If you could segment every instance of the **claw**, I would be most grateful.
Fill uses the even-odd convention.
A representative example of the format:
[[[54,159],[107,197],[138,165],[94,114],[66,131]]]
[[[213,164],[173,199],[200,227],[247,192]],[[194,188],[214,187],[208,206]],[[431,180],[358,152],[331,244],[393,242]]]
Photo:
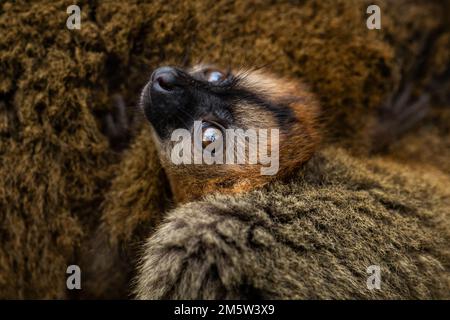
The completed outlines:
[[[132,120],[128,114],[125,102],[122,96],[116,93],[112,98],[113,102],[112,111],[104,115],[102,119],[104,131],[104,134],[108,137],[110,144],[111,148],[116,151],[121,151],[127,147],[129,143],[130,139],[130,121]]]
[[[427,115],[429,108],[430,98],[428,94],[423,94],[418,98],[414,98],[412,94],[413,85],[409,82],[398,95],[390,97],[388,101],[381,110],[378,124],[373,133],[373,139],[374,143],[372,151],[379,151],[385,148],[394,141],[417,124]]]

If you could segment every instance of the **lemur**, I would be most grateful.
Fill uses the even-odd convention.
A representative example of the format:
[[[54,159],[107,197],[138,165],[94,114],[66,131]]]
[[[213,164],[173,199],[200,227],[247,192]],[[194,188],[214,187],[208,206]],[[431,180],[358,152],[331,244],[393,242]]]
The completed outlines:
[[[152,134],[152,138],[159,151],[160,161],[168,176],[175,202],[180,203],[191,201],[213,192],[236,193],[248,191],[264,185],[275,179],[280,179],[288,176],[310,159],[326,135],[325,116],[318,100],[308,86],[298,79],[280,77],[261,68],[230,70],[207,64],[199,64],[189,68],[163,67],[155,69],[141,92],[139,110],[148,121]],[[175,164],[171,157],[174,150],[175,143],[171,133],[178,129],[184,129],[195,135],[195,123],[200,123],[201,149],[206,148],[219,137],[224,140],[227,129],[240,129],[244,131],[251,129],[278,129],[279,134],[278,141],[269,141],[268,150],[278,150],[279,171],[274,175],[261,175],[261,163],[253,164],[249,163],[248,148],[257,147],[258,140],[244,139],[245,163],[206,164]],[[428,95],[422,95],[418,99],[412,97],[410,85],[394,93],[380,109],[379,120],[371,132],[374,150],[381,149],[409,129],[425,116],[428,105]],[[113,148],[122,149],[130,135],[124,133],[127,125],[124,101],[117,95],[115,99],[117,118],[115,122],[110,116],[106,120],[106,129]]]
[[[114,96],[113,112],[105,117],[103,127],[113,150],[122,151],[130,136],[130,128],[136,122],[150,128],[148,139],[152,139],[158,150],[160,161],[165,170],[176,205],[196,200],[210,193],[224,193],[235,194],[249,191],[262,187],[275,179],[287,179],[307,162],[328,138],[328,124],[324,118],[325,109],[308,86],[298,79],[281,77],[260,68],[251,69],[225,70],[215,66],[200,64],[190,68],[170,67],[161,67],[154,70],[141,92],[138,110],[138,116],[127,114],[124,100],[119,95]],[[201,149],[205,149],[214,143],[217,137],[224,137],[227,129],[278,129],[279,137],[276,148],[279,152],[279,171],[274,175],[261,175],[262,164],[175,164],[171,156],[175,143],[172,138],[173,132],[179,129],[194,133],[196,122],[200,122]],[[85,276],[95,284],[101,276],[108,275],[102,287],[85,288],[84,293],[87,297],[116,297],[127,292],[129,277],[134,267],[129,257],[135,257],[137,249],[129,243],[117,245],[110,243],[108,227],[103,223],[87,245],[89,254],[83,255]],[[407,88],[392,95],[380,110],[385,110],[380,114],[379,125],[373,133],[378,146],[388,143],[423,118],[427,104],[425,98],[414,101],[410,96],[411,89]],[[114,269],[114,277],[109,276]]]
[[[214,66],[200,64],[185,70],[174,67],[162,67],[155,70],[141,93],[140,106],[152,129],[152,138],[157,146],[161,162],[168,176],[176,202],[181,203],[197,199],[204,195],[215,192],[228,193],[245,192],[264,185],[272,180],[288,176],[310,159],[321,142],[324,130],[320,105],[317,99],[307,86],[298,80],[279,77],[261,69],[233,70],[224,70]],[[250,164],[248,150],[245,158],[247,162],[239,164],[174,164],[171,155],[174,150],[174,143],[171,134],[175,129],[183,128],[195,134],[195,122],[200,123],[202,141],[201,148],[205,148],[219,137],[225,141],[225,131],[229,129],[278,129],[279,139],[275,142],[271,140],[270,144],[277,143],[276,147],[279,157],[279,172],[275,175],[261,175],[261,164]],[[404,103],[392,109],[397,113],[375,130],[375,138],[379,140],[389,140],[385,133],[395,133],[395,127],[404,130],[422,118],[426,103],[425,99],[415,104],[406,105],[405,97],[399,97]],[[256,147],[256,140],[246,139],[246,148]],[[231,152],[236,153],[235,148]]]

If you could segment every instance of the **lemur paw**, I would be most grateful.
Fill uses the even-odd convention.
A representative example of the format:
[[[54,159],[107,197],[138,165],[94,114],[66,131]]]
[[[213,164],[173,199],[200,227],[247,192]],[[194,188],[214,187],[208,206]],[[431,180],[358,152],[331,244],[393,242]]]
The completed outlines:
[[[121,151],[127,147],[130,141],[131,136],[130,131],[131,124],[132,120],[129,114],[127,114],[127,110],[125,102],[121,94],[115,94],[112,98],[113,102],[111,112],[104,115],[102,119],[103,125],[103,129],[104,133],[108,138],[111,148],[115,151]]]
[[[373,131],[373,142],[372,151],[376,152],[384,149],[391,143],[398,139],[404,133],[412,128],[426,116],[429,110],[430,100],[430,96],[426,92],[416,97],[413,93],[413,83],[409,83],[396,93],[392,95],[380,109],[376,125]]]

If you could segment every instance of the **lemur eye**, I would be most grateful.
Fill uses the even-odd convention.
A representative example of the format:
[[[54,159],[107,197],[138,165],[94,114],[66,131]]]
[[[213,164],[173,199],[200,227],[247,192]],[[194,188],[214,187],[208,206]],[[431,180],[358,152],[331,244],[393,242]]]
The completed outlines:
[[[206,80],[209,82],[219,82],[224,79],[224,74],[219,71],[215,70],[210,70],[206,72]]]
[[[222,139],[222,130],[217,126],[213,124],[208,122],[204,122],[203,124],[202,131],[202,142],[203,148],[204,148],[210,144],[220,139]]]

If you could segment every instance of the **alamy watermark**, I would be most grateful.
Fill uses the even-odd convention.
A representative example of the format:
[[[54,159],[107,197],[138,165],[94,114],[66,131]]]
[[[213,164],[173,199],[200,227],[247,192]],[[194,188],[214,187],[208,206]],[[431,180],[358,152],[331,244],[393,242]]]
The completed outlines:
[[[371,15],[367,18],[366,23],[366,25],[369,30],[372,30],[377,29],[377,30],[381,29],[381,10],[379,6],[377,5],[371,5],[367,7],[366,13]]]
[[[274,175],[278,172],[279,166],[279,129],[248,129],[244,131],[243,129],[225,129],[222,131],[217,130],[210,132],[204,129],[201,121],[195,121],[193,133],[186,129],[177,129],[172,132],[171,141],[174,142],[170,157],[172,162],[176,165],[185,164],[205,164],[209,165],[214,164],[258,164],[262,165],[260,171],[261,175]],[[204,146],[205,137],[209,140],[209,144]]]
[[[66,270],[66,274],[69,274],[66,281],[66,286],[68,290],[72,290],[76,289],[77,290],[81,290],[81,270],[79,266],[77,265],[69,265]]]
[[[367,279],[366,283],[367,287],[370,291],[375,289],[380,290],[381,288],[381,269],[379,265],[372,265],[368,267],[367,267],[366,271],[369,276]]]
[[[66,21],[66,25],[69,30],[73,30],[75,29],[80,30],[81,28],[81,10],[79,6],[77,5],[71,5],[67,7],[66,11],[69,16]]]
[[[71,5],[67,7],[66,11],[69,16],[66,21],[66,25],[69,30],[81,30],[81,8],[77,5]],[[369,5],[366,10],[366,13],[371,15],[366,19],[366,25],[369,30],[375,30],[373,29],[381,30],[381,8],[377,5]]]

